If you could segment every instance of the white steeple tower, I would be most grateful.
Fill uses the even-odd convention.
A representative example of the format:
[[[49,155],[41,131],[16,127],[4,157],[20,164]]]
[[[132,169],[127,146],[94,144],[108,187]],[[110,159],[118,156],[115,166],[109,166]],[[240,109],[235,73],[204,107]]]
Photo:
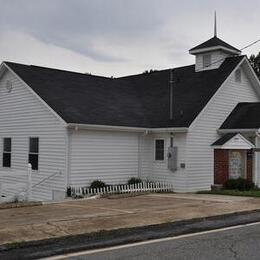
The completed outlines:
[[[217,23],[216,10],[214,13],[214,36],[210,39],[200,44],[189,50],[189,54],[195,55],[195,70],[197,71],[201,71],[215,69],[219,68],[222,63],[224,62],[225,58],[236,55],[240,55],[241,51],[225,42],[217,37]]]

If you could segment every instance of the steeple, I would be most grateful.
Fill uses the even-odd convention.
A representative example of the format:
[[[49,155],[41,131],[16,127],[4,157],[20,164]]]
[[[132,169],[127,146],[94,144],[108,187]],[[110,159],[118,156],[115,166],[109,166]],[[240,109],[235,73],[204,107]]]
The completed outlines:
[[[198,71],[208,70],[213,69],[217,69],[224,62],[225,58],[232,56],[238,55],[242,52],[238,49],[225,42],[217,37],[217,23],[216,10],[214,13],[214,36],[210,39],[200,44],[189,50],[189,54],[195,55],[195,70]]]
[[[214,17],[214,37],[217,37],[217,23],[216,12],[215,10]]]

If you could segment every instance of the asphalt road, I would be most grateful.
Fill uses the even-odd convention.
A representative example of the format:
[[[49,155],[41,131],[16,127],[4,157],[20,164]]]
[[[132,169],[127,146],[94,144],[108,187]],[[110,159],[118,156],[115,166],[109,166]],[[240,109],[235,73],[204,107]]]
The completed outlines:
[[[128,259],[150,259],[148,260],[157,259],[197,259],[201,260],[228,259],[260,259],[260,223],[258,223],[229,229],[207,232],[200,234],[194,234],[172,239],[163,239],[152,242],[137,243],[136,245],[125,245],[109,249],[105,249],[105,251],[99,250],[90,251],[76,255],[66,256],[66,259],[74,260],[77,259],[97,260]]]

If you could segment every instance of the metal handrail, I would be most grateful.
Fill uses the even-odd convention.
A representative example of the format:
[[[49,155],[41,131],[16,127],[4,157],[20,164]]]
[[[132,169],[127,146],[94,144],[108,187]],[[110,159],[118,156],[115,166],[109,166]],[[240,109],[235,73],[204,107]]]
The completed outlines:
[[[49,179],[53,177],[58,174],[61,174],[61,171],[57,172],[55,172],[55,173],[43,179],[39,182],[33,185],[32,184],[32,188],[33,188],[39,185]]]

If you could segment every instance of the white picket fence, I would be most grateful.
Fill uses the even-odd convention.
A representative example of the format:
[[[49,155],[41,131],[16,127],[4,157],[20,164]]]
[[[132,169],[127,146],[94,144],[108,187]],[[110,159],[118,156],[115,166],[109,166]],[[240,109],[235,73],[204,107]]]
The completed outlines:
[[[69,187],[70,191],[72,197],[81,196],[101,195],[106,194],[113,194],[128,193],[149,192],[174,192],[173,185],[168,183],[155,182],[157,183],[149,182],[142,182],[142,183],[127,185],[129,184],[123,185],[111,185],[101,188],[97,188],[79,187],[71,186]]]
[[[28,166],[27,170],[22,171],[2,172],[0,174],[0,203],[3,202],[10,202],[17,199],[18,200],[22,200],[29,201],[31,200],[32,186],[32,168],[31,164],[28,164]]]

